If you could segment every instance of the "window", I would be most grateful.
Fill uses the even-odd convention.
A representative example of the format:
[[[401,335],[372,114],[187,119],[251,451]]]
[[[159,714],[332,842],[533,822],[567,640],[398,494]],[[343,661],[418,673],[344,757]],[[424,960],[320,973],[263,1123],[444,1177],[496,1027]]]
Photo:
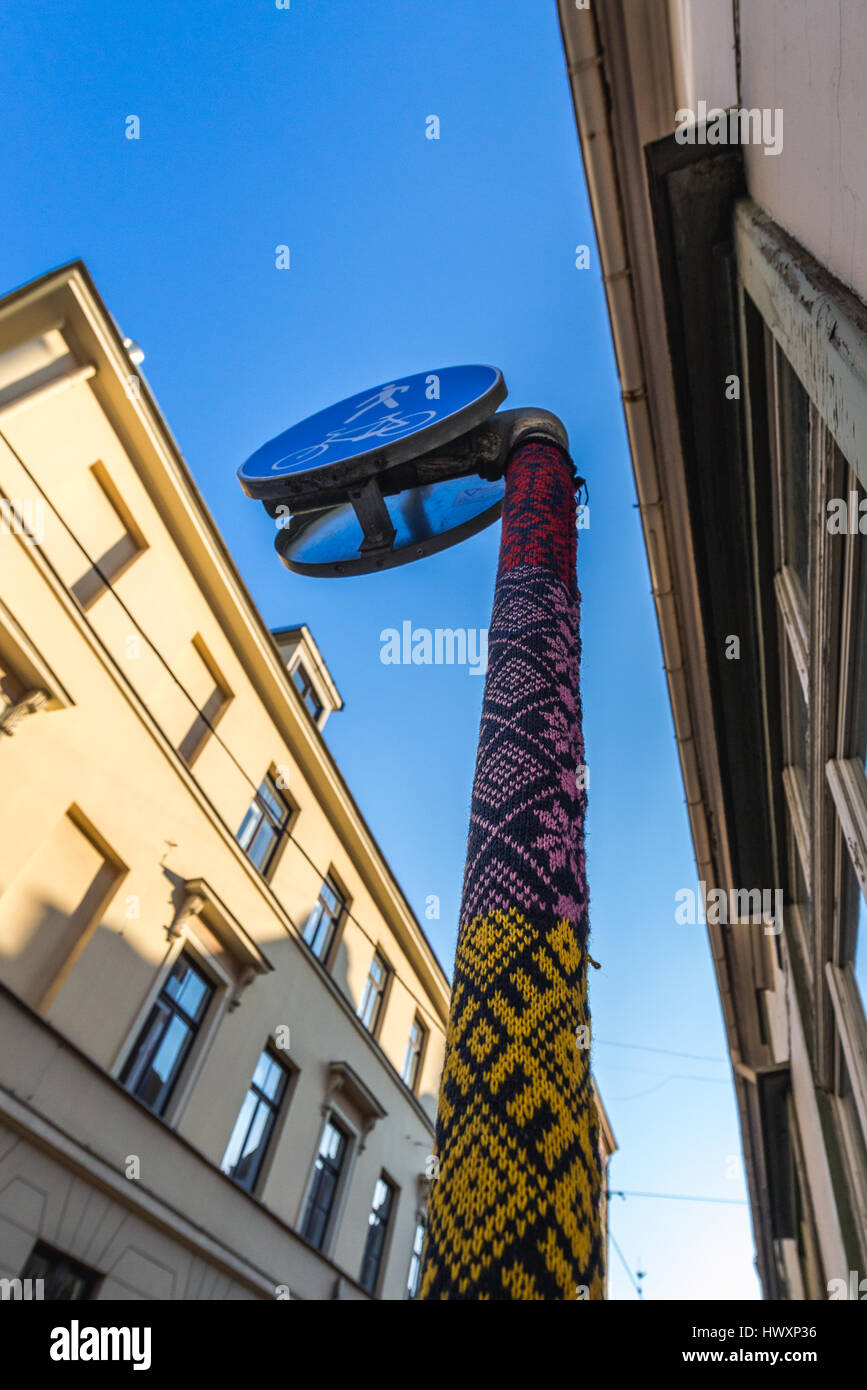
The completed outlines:
[[[100,1276],[97,1272],[63,1254],[59,1251],[40,1241],[36,1243],[22,1271],[21,1279],[43,1280],[42,1297],[47,1301],[83,1301],[89,1299]]]
[[[406,1297],[411,1300],[417,1299],[421,1281],[422,1257],[425,1235],[425,1225],[420,1220],[416,1225],[413,1243],[407,1286]]]
[[[804,596],[808,592],[809,472],[810,402],[802,384],[782,351],[774,343],[776,445],[779,467],[778,514],[780,530],[780,561],[794,571]]]
[[[853,579],[853,617],[856,627],[852,648],[853,669],[849,678],[852,686],[851,707],[846,754],[857,761],[867,773],[867,547],[859,529],[857,540],[853,537],[850,543],[851,550],[857,553],[858,566],[857,599],[855,595],[856,587]],[[850,471],[848,493],[849,513],[857,506],[860,526],[862,521],[861,507],[867,508],[867,496],[854,475]],[[852,568],[856,566],[853,552]]]
[[[844,538],[847,551],[844,580],[848,601],[844,606],[847,612],[843,622],[844,646],[848,646],[848,662],[844,651],[842,680],[847,690],[841,713],[842,735],[839,751],[847,761],[846,780],[850,789],[849,804],[861,810],[848,821],[846,838],[852,865],[847,867],[848,893],[842,894],[844,920],[842,933],[844,954],[851,962],[863,1010],[867,1013],[867,874],[857,875],[854,861],[863,861],[867,843],[865,832],[867,825],[867,730],[867,545],[861,533],[862,507],[867,513],[867,496],[853,471],[846,468],[846,497],[849,534]]]
[[[274,779],[269,772],[264,779],[248,809],[237,835],[238,842],[256,868],[264,875],[273,866],[275,853],[282,833],[289,821],[290,809],[280,792]]]
[[[326,959],[333,940],[335,931],[345,906],[344,900],[330,877],[325,879],[321,887],[317,902],[309,917],[303,933],[303,938],[320,961]]]
[[[360,1006],[358,1010],[358,1016],[369,1031],[374,1034],[380,1015],[389,972],[389,967],[381,955],[376,952],[371,963]]]
[[[223,1171],[247,1191],[252,1191],[258,1178],[286,1090],[290,1074],[286,1065],[266,1049],[261,1054],[229,1141],[221,1166]]]
[[[784,353],[766,328],[766,360],[769,370],[775,588],[779,625],[779,668],[785,821],[788,940],[800,960],[799,971],[812,1006],[826,989],[831,1011],[823,1030],[810,1037],[817,1008],[804,1009],[803,1024],[834,1098],[835,1113],[842,1126],[845,1104],[854,1108],[867,1135],[867,1082],[861,1042],[867,986],[867,904],[867,775],[867,559],[859,526],[863,489],[815,401],[809,399]]]
[[[186,953],[182,953],[175,962],[128,1059],[121,1077],[122,1084],[157,1114],[162,1114],[213,995],[213,987]]]
[[[858,898],[857,929],[853,967],[855,979],[861,996],[862,1006],[867,1015],[867,905],[862,894]]]
[[[798,768],[806,782],[808,766],[808,736],[809,720],[802,687],[790,649],[784,646],[784,668],[783,675],[785,682],[784,704],[787,708],[784,724],[784,739],[787,765]]]
[[[388,1227],[394,1205],[395,1189],[384,1177],[380,1177],[376,1183],[371,1210],[368,1219],[368,1228],[361,1270],[360,1283],[367,1292],[374,1293],[378,1285]]]
[[[773,506],[773,544],[778,631],[784,800],[785,812],[783,870],[785,886],[785,909],[805,973],[812,970],[810,882],[810,792],[809,759],[811,733],[808,703],[810,653],[809,614],[809,525],[811,480],[815,472],[812,461],[820,431],[817,414],[792,366],[766,326],[764,333],[769,392],[770,457]]]
[[[325,1126],[314,1166],[313,1178],[305,1206],[301,1229],[301,1235],[318,1249],[322,1249],[331,1216],[348,1146],[348,1135],[330,1119]]]
[[[419,1074],[423,1049],[427,1030],[417,1017],[411,1027],[401,1074],[402,1079],[411,1090],[415,1089]]]
[[[303,665],[299,663],[295,668],[292,674],[293,681],[300,694],[304,704],[313,720],[317,723],[323,711],[323,706],[314,689],[307,673]]]

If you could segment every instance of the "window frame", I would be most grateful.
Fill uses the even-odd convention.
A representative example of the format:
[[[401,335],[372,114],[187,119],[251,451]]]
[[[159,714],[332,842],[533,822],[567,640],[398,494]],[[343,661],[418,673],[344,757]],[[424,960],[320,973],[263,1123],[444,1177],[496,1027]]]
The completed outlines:
[[[350,900],[332,866],[328,870],[320,885],[315,902],[299,935],[305,946],[324,969],[328,970],[335,955],[344,925],[349,915]],[[322,890],[327,885],[340,904],[338,912],[331,917],[331,925],[324,948],[321,953],[317,952],[314,944],[318,934],[321,917],[313,936],[313,940],[308,940],[307,935],[308,928],[321,898]]]
[[[368,1208],[368,1222],[358,1279],[360,1286],[372,1297],[376,1298],[380,1294],[386,1273],[400,1192],[399,1187],[384,1169],[375,1180],[373,1193]],[[374,1203],[380,1183],[388,1189],[389,1199],[385,1219],[375,1224],[370,1220],[380,1209],[375,1208]],[[372,1283],[365,1282],[365,1273],[372,1238],[377,1231],[383,1232],[376,1254],[376,1264]]]
[[[177,1093],[180,1080],[189,1067],[203,1033],[205,1021],[213,1012],[218,999],[218,986],[184,942],[163,975],[143,1019],[135,1033],[118,1077],[119,1082],[129,1095],[156,1117],[165,1120],[170,1112]],[[160,1031],[158,1040],[151,1052],[151,1062],[165,1039],[173,1018],[180,1013],[183,1021],[191,1024],[191,1031],[175,1065],[168,1087],[158,1107],[145,1100],[130,1083],[130,1076],[137,1063],[139,1050],[161,1003],[165,1004],[169,1012],[169,1021]],[[164,998],[168,984],[178,963],[186,957],[190,967],[205,983],[208,988],[205,1005],[197,1019],[193,1019],[173,1000]]]
[[[315,726],[319,729],[321,720],[325,710],[325,705],[303,661],[299,659],[292,668],[291,677],[294,686],[308,714]],[[311,696],[316,708],[315,713],[308,702]],[[301,681],[297,678],[301,673]]]
[[[410,1260],[407,1273],[406,1287],[404,1296],[406,1301],[416,1301],[420,1292],[425,1240],[427,1235],[427,1223],[423,1216],[417,1216],[414,1226]],[[416,1252],[416,1242],[419,1231],[423,1232],[420,1249]],[[414,1272],[416,1274],[415,1285],[413,1279]]]
[[[281,1129],[288,1111],[297,1071],[270,1037],[260,1052],[245,1091],[220,1164],[221,1171],[242,1190],[254,1196],[261,1191],[267,1179]],[[261,1103],[269,1110],[271,1121],[263,1147],[249,1181],[243,1181],[225,1167],[225,1161],[248,1097],[252,1091],[257,1099],[240,1151],[241,1157]],[[266,1057],[280,1069],[282,1078],[276,1099],[270,1098],[255,1085],[255,1075],[263,1057]]]
[[[376,946],[371,960],[362,995],[356,1014],[363,1027],[374,1039],[378,1038],[383,1022],[386,1010],[386,1003],[394,973],[390,964],[380,947]],[[367,1023],[364,1016],[370,998],[374,996],[374,991],[371,985],[371,971],[378,961],[382,968],[382,979],[380,987],[376,990],[374,1011],[372,1021]]]
[[[750,391],[766,389],[774,555],[774,602],[781,646],[777,655],[783,723],[783,841],[777,848],[783,859],[796,854],[810,903],[787,903],[786,918],[801,964],[810,1004],[804,1021],[817,1083],[827,1089],[843,1152],[844,1108],[849,1098],[867,1144],[867,1003],[860,997],[853,970],[856,941],[845,880],[854,871],[867,902],[867,774],[858,762],[846,756],[850,716],[856,692],[854,665],[858,635],[857,588],[861,567],[867,563],[861,535],[831,536],[827,527],[827,500],[848,495],[855,465],[842,453],[808,380],[801,383],[808,400],[808,592],[804,594],[800,578],[786,562],[779,392],[779,361],[784,358],[795,375],[799,374],[775,323],[774,331],[741,279],[742,342],[748,341],[747,303],[761,326],[764,348],[764,383],[754,375],[761,353],[753,360]],[[797,674],[807,715],[806,776],[792,762],[791,666]],[[858,1183],[857,1168],[846,1160],[849,1188]],[[856,563],[854,551],[860,539],[861,559]]]
[[[430,1034],[430,1030],[421,1018],[420,1013],[415,1013],[407,1041],[402,1068],[400,1073],[402,1081],[413,1095],[417,1094],[423,1068],[425,1052]],[[412,1028],[417,1026],[420,1030],[421,1037],[418,1049],[411,1054],[416,1062],[410,1079],[406,1077],[407,1063],[412,1045]]]
[[[36,1259],[54,1260],[58,1263],[67,1266],[70,1274],[84,1282],[86,1291],[78,1299],[53,1299],[43,1290],[45,1301],[93,1301],[105,1276],[101,1273],[40,1238],[37,1238],[25,1261],[20,1278],[22,1280],[45,1280],[46,1290],[49,1276],[28,1271],[32,1261]]]
[[[296,810],[294,803],[277,784],[278,769],[272,764],[265,773],[257,790],[247,807],[235,837],[237,843],[252,866],[267,883],[272,881],[289,837],[289,832],[295,818]],[[266,818],[276,833],[264,862],[259,866],[248,851],[257,837]],[[270,782],[269,792],[285,807],[285,814],[279,823],[274,821],[273,814],[262,796],[262,788]],[[260,818],[251,835],[247,845],[242,844],[241,835],[248,818],[257,805],[260,811]]]
[[[326,1258],[330,1258],[339,1230],[358,1144],[358,1131],[337,1106],[331,1104],[325,1113],[318,1137],[302,1199],[297,1224],[297,1231],[301,1239]],[[304,1232],[308,1209],[317,1181],[316,1163],[329,1125],[343,1133],[346,1140],[343,1159],[321,1237],[321,1242],[318,1246]]]
[[[237,988],[238,981],[212,953],[204,941],[197,936],[193,925],[187,921],[180,936],[176,938],[155,975],[151,987],[119,1046],[111,1067],[111,1074],[135,1103],[144,1105],[127,1088],[122,1081],[127,1061],[176,960],[184,952],[190,955],[198,968],[211,980],[215,987],[214,997],[186,1059],[173,1093],[160,1117],[147,1106],[148,1113],[172,1128],[176,1127],[183,1113]]]
[[[834,776],[841,754],[828,735],[842,726],[839,711],[847,648],[839,614],[847,591],[839,536],[828,536],[826,500],[846,495],[839,482],[841,464],[850,467],[867,491],[867,435],[860,426],[867,415],[867,338],[861,301],[774,222],[751,198],[742,196],[735,201],[732,227],[742,362],[746,377],[744,397],[753,536],[753,564],[762,684],[767,696],[763,712],[767,786],[773,811],[771,828],[775,873],[783,874],[786,810],[779,792],[779,739],[778,668],[774,624],[780,601],[773,578],[780,564],[767,531],[777,524],[771,486],[773,480],[771,394],[766,347],[769,330],[800,380],[812,405],[810,437],[813,466],[808,494],[808,610],[811,746],[809,776],[810,849],[809,972],[802,969],[797,948],[801,914],[786,910],[780,956],[789,960],[784,989],[792,991],[780,1014],[791,1022],[787,1045],[805,1052],[811,1074],[795,1106],[811,1111],[820,1096],[821,1150],[807,1153],[811,1178],[828,1201],[852,1212],[867,1212],[867,1035],[862,1010],[855,1012],[854,978],[848,982],[839,954],[846,933],[839,918],[840,884],[849,856],[841,821],[846,804],[853,810],[845,779]],[[846,1000],[861,1044],[845,1057]],[[850,1258],[867,1258],[865,1238],[855,1222]],[[861,1114],[854,1103],[860,1089]]]

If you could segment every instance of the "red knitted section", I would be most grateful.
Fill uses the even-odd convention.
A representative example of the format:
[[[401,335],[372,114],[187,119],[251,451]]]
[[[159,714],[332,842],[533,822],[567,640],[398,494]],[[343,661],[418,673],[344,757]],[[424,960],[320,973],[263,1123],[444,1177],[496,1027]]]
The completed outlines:
[[[507,471],[508,485],[504,504],[498,572],[504,573],[522,564],[548,569],[572,591],[576,583],[576,518],[572,470],[566,456],[554,445],[529,443],[518,448],[510,460]]]

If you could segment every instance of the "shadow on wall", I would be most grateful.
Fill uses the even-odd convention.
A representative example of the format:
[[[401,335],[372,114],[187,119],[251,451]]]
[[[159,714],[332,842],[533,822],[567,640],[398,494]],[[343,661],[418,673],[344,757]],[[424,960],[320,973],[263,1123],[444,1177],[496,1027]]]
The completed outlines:
[[[124,899],[118,896],[119,873],[115,865],[101,861],[93,876],[65,874],[54,902],[31,891],[41,864],[28,863],[0,899],[0,980],[102,1066],[111,1071],[138,1020],[174,946],[168,931],[177,922],[189,897],[185,878],[163,865],[159,866],[167,888],[160,922],[148,936],[148,954],[131,944],[125,933],[132,927],[142,930],[138,920],[128,923],[123,915]],[[262,1035],[251,1049],[262,1048],[280,1023],[291,1024],[294,991],[291,984],[298,979],[298,950],[307,950],[283,931],[263,946],[274,968],[274,979],[285,981],[282,1003],[270,988],[268,1012],[273,1018],[259,1018]],[[341,1014],[323,1010],[317,1013],[317,1032],[304,1051],[326,1061],[348,1060],[345,1028],[337,1028]],[[359,1006],[350,986],[350,951],[341,937],[327,972],[355,1013]],[[231,957],[202,919],[193,919],[193,933],[233,978],[238,974]],[[417,1096],[432,1122],[435,1118],[438,1095],[428,1092]],[[250,994],[240,997],[249,1009]]]

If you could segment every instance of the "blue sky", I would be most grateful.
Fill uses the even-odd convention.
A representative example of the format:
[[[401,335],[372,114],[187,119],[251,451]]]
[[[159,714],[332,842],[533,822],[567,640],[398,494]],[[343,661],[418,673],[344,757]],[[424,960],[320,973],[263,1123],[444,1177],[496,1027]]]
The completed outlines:
[[[561,415],[590,488],[591,526],[579,536],[579,580],[583,595],[583,686],[590,793],[588,852],[592,913],[594,1067],[620,1148],[610,1173],[616,1191],[714,1196],[718,1204],[613,1197],[612,1233],[632,1272],[641,1264],[646,1298],[757,1298],[739,1135],[719,1006],[704,928],[676,925],[674,893],[695,884],[695,870],[601,282],[553,0],[440,0],[436,7],[394,0],[295,0],[283,11],[270,0],[219,0],[206,6],[58,0],[49,7],[3,4],[2,76],[7,137],[0,152],[6,210],[0,242],[0,292],[81,256],[118,323],[147,353],[143,370],[268,625],[308,622],[347,704],[328,726],[327,739],[420,919],[430,894],[441,897],[441,920],[424,923],[446,967],[453,954],[483,682],[462,668],[382,665],[379,633],[388,627],[487,627],[498,547],[496,527],[449,552],[386,574],[335,582],[300,578],[281,568],[266,513],[241,493],[234,470],[259,444],[303,416],[378,382],[453,362],[493,362],[505,372],[510,406],[541,405]],[[634,1299],[633,1284],[612,1248],[611,1296]],[[591,245],[590,269],[576,270],[575,247]],[[440,140],[425,138],[427,116],[440,117]],[[290,246],[291,269],[275,268],[279,245]],[[129,115],[140,117],[140,140],[124,137]]]

